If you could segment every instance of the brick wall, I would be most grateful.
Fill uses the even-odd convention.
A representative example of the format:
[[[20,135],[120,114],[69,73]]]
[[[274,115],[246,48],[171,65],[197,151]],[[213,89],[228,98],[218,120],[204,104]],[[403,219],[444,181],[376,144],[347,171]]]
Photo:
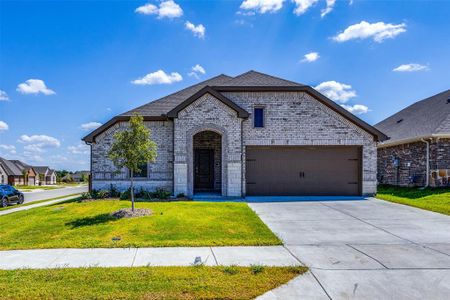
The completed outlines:
[[[228,92],[223,94],[245,109],[251,114],[250,118],[243,123],[243,138],[244,146],[261,145],[358,145],[363,147],[363,194],[376,194],[376,161],[377,157],[376,146],[373,136],[330,109],[306,93],[300,92]],[[265,128],[253,128],[253,111],[254,107],[264,107]]]
[[[173,190],[173,122],[166,121],[150,122],[144,121],[145,126],[151,130],[151,138],[157,143],[157,158],[155,162],[148,164],[148,174],[147,178],[135,178],[136,185],[151,190],[161,187],[171,191]],[[112,144],[114,133],[127,127],[129,122],[120,122],[110,128],[96,137],[95,141],[92,145],[92,189],[109,189],[112,182],[119,190],[126,190],[129,186],[129,180],[128,171],[124,169],[119,171],[108,158],[107,154]]]
[[[418,142],[409,143],[388,147],[378,148],[378,179],[379,183],[384,184],[404,186],[424,186],[426,182],[426,144],[422,141]],[[447,170],[450,175],[450,139],[434,139],[430,141],[430,173],[435,172],[439,172],[439,170]],[[437,182],[430,180],[430,186],[446,184],[442,182]]]

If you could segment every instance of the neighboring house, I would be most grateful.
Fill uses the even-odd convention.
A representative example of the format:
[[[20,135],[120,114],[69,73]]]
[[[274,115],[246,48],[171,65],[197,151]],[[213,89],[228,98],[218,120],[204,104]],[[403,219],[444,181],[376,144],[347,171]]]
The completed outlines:
[[[48,167],[49,166],[35,166],[33,167],[39,175],[38,177],[39,179],[39,183],[38,181],[37,185],[52,185],[56,184],[56,172]]]
[[[76,182],[84,182],[86,179],[86,183],[90,175],[90,172],[88,171],[77,171],[72,174],[70,174],[73,181]]]
[[[136,113],[144,117],[145,124],[151,131],[151,136],[158,146],[158,154],[156,162],[141,166],[142,172],[135,174],[135,184],[146,189],[164,188],[171,191],[176,195],[182,193],[188,196],[203,192],[216,193],[229,197],[239,197],[250,195],[369,195],[376,193],[377,142],[387,139],[384,134],[347,111],[309,86],[304,85],[257,72],[251,71],[235,77],[220,75],[139,107],[115,117],[82,139],[91,146],[92,189],[109,189],[111,184],[122,190],[128,189],[130,181],[127,169],[117,170],[108,158],[107,153],[113,141],[113,134],[127,127],[129,118]]]
[[[88,180],[90,173],[89,171],[76,171],[76,172],[65,175],[62,179],[62,181],[79,182],[84,182],[84,180]]]
[[[403,186],[450,186],[450,89],[441,93],[415,103],[379,123],[375,127],[387,134],[390,139],[378,145],[378,183]]]
[[[33,168],[33,167],[21,161],[17,160],[7,160],[3,158],[0,158],[0,162],[1,168],[2,173],[0,177],[3,177],[2,182],[7,178],[5,183],[12,185],[36,185],[36,173]]]

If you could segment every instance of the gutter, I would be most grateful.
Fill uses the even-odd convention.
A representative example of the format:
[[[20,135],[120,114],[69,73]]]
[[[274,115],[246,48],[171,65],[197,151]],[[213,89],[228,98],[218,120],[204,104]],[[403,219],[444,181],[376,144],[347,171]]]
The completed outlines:
[[[395,146],[408,143],[419,142],[425,140],[423,139],[443,138],[450,138],[450,133],[448,134],[434,134],[421,136],[410,138],[401,139],[392,141],[392,142],[387,141],[382,143],[377,144],[377,148],[382,148]]]
[[[422,139],[420,140],[426,144],[426,183],[424,188],[428,187],[429,185],[429,154],[429,150],[430,146],[429,141],[424,140],[426,139]]]

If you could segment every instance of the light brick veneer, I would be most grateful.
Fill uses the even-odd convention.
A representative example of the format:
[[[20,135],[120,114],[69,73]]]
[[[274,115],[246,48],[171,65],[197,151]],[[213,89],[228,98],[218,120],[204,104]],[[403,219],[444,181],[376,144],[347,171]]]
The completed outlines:
[[[203,131],[213,131],[221,135],[221,189],[224,196],[238,196],[245,195],[245,147],[257,145],[293,145],[298,146],[319,145],[348,145],[361,146],[363,155],[362,188],[363,194],[372,194],[376,193],[377,151],[374,137],[304,92],[225,92],[224,95],[252,114],[254,106],[261,106],[265,108],[265,128],[253,128],[253,118],[241,119],[234,110],[209,94],[204,95],[179,112],[178,117],[172,121],[145,122],[146,126],[152,130],[152,136],[158,145],[158,160],[149,166],[149,177],[137,183],[150,188],[161,187],[173,190],[174,194],[183,193],[189,196],[193,196],[193,135]],[[94,177],[95,173],[107,174],[116,170],[106,155],[112,141],[112,134],[127,124],[119,123],[98,136],[92,147],[92,168],[94,176],[93,188],[108,187],[112,181]],[[127,186],[128,180],[118,181],[119,186]],[[126,170],[121,172],[126,177]]]

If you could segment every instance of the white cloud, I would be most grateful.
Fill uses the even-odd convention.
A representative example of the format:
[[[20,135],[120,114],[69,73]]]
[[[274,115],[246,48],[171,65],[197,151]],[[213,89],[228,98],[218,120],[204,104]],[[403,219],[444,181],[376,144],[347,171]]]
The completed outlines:
[[[193,76],[197,78],[198,79],[200,75],[202,75],[206,73],[205,69],[201,66],[201,65],[197,64],[190,69],[193,70],[189,73],[188,74],[189,76]]]
[[[262,14],[267,13],[272,13],[277,11],[281,9],[283,5],[284,0],[246,0],[241,3],[240,8],[241,9],[247,10],[256,11]]]
[[[44,81],[39,79],[30,79],[23,83],[19,84],[16,90],[21,93],[24,94],[36,94],[41,93],[45,95],[50,95],[55,94],[55,92],[47,87]]]
[[[0,131],[5,131],[9,129],[9,127],[7,123],[3,121],[0,121]]]
[[[16,147],[13,145],[0,144],[0,153],[16,154]]]
[[[0,91],[0,101],[8,101],[9,99],[9,97],[5,91],[1,90]]]
[[[424,71],[429,69],[428,66],[423,65],[414,63],[409,63],[411,64],[403,64],[393,69],[393,71],[398,72],[411,72]]]
[[[23,143],[34,144],[41,148],[48,147],[59,147],[61,142],[57,139],[53,137],[45,135],[30,135],[32,136],[26,135],[21,135],[18,141]]]
[[[158,71],[151,73],[148,74],[141,78],[132,81],[131,83],[139,85],[144,85],[165,84],[172,84],[172,83],[181,81],[183,79],[181,75],[179,73],[175,72],[169,73],[171,74],[167,74],[162,70],[158,70]]]
[[[160,18],[177,18],[182,16],[183,14],[183,10],[178,4],[171,0],[167,0],[169,1],[162,1],[159,5],[159,7],[153,4],[149,3],[139,7],[134,11],[137,13],[148,15],[157,15],[159,19]]]
[[[29,152],[30,153],[44,153],[45,151],[41,146],[40,144],[29,144],[24,146],[24,150]]]
[[[89,154],[89,147],[85,144],[79,143],[81,144],[79,144],[75,146],[71,146],[67,147],[68,151],[73,154]]]
[[[44,161],[44,159],[40,155],[33,152],[26,151],[25,150],[23,154],[25,158],[26,157],[27,162],[30,163],[39,163]]]
[[[367,106],[359,104],[356,104],[352,106],[350,105],[343,105],[345,104],[341,105],[341,106],[350,112],[356,115],[367,113],[369,110],[369,108]]]
[[[194,35],[195,36],[202,39],[204,38],[206,29],[202,24],[196,25],[188,21],[186,21],[185,24],[185,28],[191,31]]]
[[[334,9],[334,6],[336,2],[336,0],[326,0],[326,8],[322,9],[321,11],[321,15],[322,19],[324,17]]]
[[[373,38],[374,41],[379,43],[386,39],[393,38],[402,33],[406,31],[406,24],[403,23],[399,24],[393,24],[381,22],[374,23],[370,23],[363,21],[358,24],[351,25],[342,32],[332,38],[338,42],[343,42],[348,41],[354,39],[362,39]]]
[[[307,10],[318,2],[318,0],[292,0],[295,4],[296,6],[294,10],[294,12],[297,16],[298,15],[304,14]]]
[[[313,62],[319,59],[320,57],[320,56],[318,52],[311,52],[309,53],[304,55],[304,59],[301,60],[301,62]]]
[[[103,123],[95,122],[87,122],[89,123],[85,123],[80,126],[82,128],[80,129],[86,130],[86,131],[95,129],[101,126],[102,124]]]
[[[338,102],[345,103],[350,99],[354,97],[356,97],[356,92],[352,89],[351,85],[349,85],[341,83],[334,81],[327,81],[321,83],[317,86],[314,88],[326,96],[334,101]]]

